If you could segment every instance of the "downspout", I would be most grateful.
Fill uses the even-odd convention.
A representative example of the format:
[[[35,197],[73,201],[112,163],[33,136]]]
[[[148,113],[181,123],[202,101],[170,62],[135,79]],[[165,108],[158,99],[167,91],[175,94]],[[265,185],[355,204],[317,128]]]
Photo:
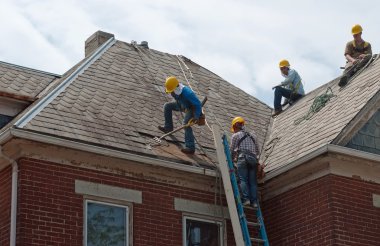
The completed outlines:
[[[16,246],[16,228],[17,208],[17,201],[18,181],[18,166],[17,162],[4,154],[2,150],[2,146],[0,146],[0,156],[12,164],[12,181],[11,202],[11,214],[10,235],[10,246]]]

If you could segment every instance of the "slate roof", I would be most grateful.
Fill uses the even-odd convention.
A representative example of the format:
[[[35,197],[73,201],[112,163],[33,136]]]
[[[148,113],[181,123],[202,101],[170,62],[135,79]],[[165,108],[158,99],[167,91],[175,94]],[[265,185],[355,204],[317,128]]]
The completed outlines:
[[[30,98],[34,98],[54,80],[61,76],[49,73],[28,68],[15,65],[3,62],[0,62],[0,92],[23,96]]]
[[[177,133],[162,145],[150,149],[146,146],[153,137],[163,135],[156,127],[163,124],[163,104],[172,99],[163,91],[163,85],[167,76],[172,75],[176,76],[187,86],[180,64],[189,79],[191,74],[186,70],[185,65],[189,68],[194,78],[190,80],[190,84],[201,100],[207,95],[208,99],[205,108],[208,124],[220,124],[228,133],[232,118],[236,116],[243,116],[248,123],[248,129],[254,129],[257,133],[260,145],[264,143],[267,128],[270,121],[271,108],[208,70],[188,59],[150,49],[141,48],[137,49],[132,45],[121,41],[117,41],[79,76],[61,93],[27,124],[22,128],[30,130],[115,149],[193,164],[209,166],[211,162],[208,157],[215,160],[215,150],[212,133],[207,126],[193,128],[195,132],[195,137],[203,148],[196,153],[192,158],[182,154],[177,146],[183,142],[184,134],[183,130]],[[181,121],[178,114],[173,117],[175,126],[179,126]],[[207,152],[207,157],[201,154],[203,149]]]
[[[267,158],[267,172],[284,166],[295,160],[300,158],[325,145],[332,143],[339,133],[341,133],[350,122],[363,108],[371,98],[380,93],[380,61],[379,56],[374,56],[374,61],[353,77],[345,87],[341,88],[338,86],[339,78],[336,79],[320,87],[309,93],[303,98],[292,106],[283,112],[273,120],[273,124],[267,138],[264,150],[266,150],[261,159]],[[298,125],[294,125],[294,121],[305,115],[308,111],[313,102],[315,97],[324,94],[329,86],[335,95],[326,105],[310,119],[302,122]]]

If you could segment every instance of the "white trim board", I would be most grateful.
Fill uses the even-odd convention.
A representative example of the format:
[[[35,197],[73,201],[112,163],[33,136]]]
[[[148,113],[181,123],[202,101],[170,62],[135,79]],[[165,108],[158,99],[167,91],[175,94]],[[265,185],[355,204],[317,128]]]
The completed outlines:
[[[142,193],[141,191],[129,189],[113,186],[90,182],[79,180],[75,180],[75,193],[79,194],[88,195],[124,201],[141,204],[142,202]]]

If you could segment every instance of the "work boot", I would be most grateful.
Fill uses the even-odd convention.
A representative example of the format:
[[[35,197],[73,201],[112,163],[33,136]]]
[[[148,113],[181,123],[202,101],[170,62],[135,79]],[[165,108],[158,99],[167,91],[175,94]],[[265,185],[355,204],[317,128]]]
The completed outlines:
[[[258,207],[258,205],[256,201],[252,203],[252,207],[255,209],[259,208]]]
[[[245,206],[249,206],[250,205],[250,201],[248,200],[246,200],[242,202],[242,205]]]
[[[348,76],[347,75],[343,75],[340,79],[339,83],[337,84],[341,87],[343,87],[347,84],[348,80]]]
[[[158,126],[158,129],[165,133],[168,133],[172,131],[174,129],[167,128],[162,126]]]
[[[282,109],[275,109],[274,114],[273,112],[272,117],[279,115],[282,111]]]
[[[180,150],[182,151],[180,152],[184,152],[183,153],[191,155],[195,153],[195,149],[185,148],[184,148]]]

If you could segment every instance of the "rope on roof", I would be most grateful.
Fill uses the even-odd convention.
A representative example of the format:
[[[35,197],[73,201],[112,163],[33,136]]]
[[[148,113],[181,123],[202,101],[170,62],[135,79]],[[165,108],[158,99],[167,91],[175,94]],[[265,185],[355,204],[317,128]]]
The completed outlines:
[[[309,110],[306,115],[303,116],[299,118],[294,121],[294,125],[298,125],[304,120],[309,120],[313,115],[321,110],[327,103],[332,97],[335,97],[331,88],[332,87],[328,87],[325,93],[321,95],[316,97],[313,102],[313,103],[309,109]]]

